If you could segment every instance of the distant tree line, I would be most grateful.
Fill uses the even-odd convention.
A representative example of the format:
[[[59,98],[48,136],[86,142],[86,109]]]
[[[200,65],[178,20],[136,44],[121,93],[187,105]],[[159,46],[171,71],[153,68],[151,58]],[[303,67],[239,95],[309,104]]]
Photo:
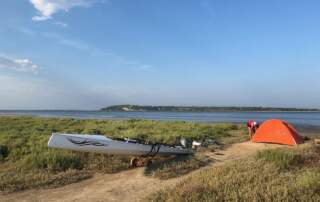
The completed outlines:
[[[232,112],[241,111],[287,111],[291,112],[298,111],[305,111],[309,112],[316,111],[320,111],[320,109],[302,108],[289,108],[267,107],[232,107],[234,106],[228,107],[222,107],[200,106],[150,106],[130,105],[113,105],[115,106],[111,106],[104,108],[100,110],[107,111],[148,111],[179,112],[217,112],[222,111],[220,112],[228,111]]]

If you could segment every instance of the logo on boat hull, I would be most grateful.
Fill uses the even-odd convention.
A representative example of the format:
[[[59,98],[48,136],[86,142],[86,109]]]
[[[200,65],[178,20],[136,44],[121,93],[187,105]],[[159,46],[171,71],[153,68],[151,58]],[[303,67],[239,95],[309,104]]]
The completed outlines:
[[[102,143],[98,141],[90,140],[84,139],[86,140],[76,140],[71,138],[67,138],[69,142],[70,142],[79,146],[90,146],[88,145],[97,146],[108,146],[108,144]]]

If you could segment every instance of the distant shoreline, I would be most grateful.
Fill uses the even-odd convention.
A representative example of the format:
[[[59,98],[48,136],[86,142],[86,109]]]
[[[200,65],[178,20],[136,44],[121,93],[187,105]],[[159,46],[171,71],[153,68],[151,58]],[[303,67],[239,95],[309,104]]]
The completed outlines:
[[[227,107],[223,107],[201,106],[150,106],[130,105],[115,105],[104,108],[102,108],[101,111],[118,112],[320,112],[320,109],[308,108],[290,108],[270,107],[233,107],[235,106]]]
[[[176,113],[180,113],[178,112],[185,113],[189,112],[192,113],[214,113],[219,112],[228,113],[228,112],[232,113],[237,112],[250,113],[254,112],[261,113],[279,113],[277,112],[292,113],[300,112],[303,113],[320,113],[320,110],[305,110],[307,111],[299,110],[295,110],[297,111],[291,110],[286,111],[284,110],[277,110],[279,111],[273,110],[260,110],[262,111],[254,110],[246,110],[248,111],[242,110],[230,110],[202,111],[153,111],[133,110],[129,111],[119,110],[81,110],[82,109],[76,110],[70,110],[60,109],[54,110],[50,109],[48,110],[44,109],[36,110],[33,109],[29,110],[15,110],[9,109],[11,110],[4,109],[0,109],[0,116],[5,113],[8,112],[8,113],[13,112],[123,112],[127,113],[134,112],[162,112],[171,113],[169,112]]]

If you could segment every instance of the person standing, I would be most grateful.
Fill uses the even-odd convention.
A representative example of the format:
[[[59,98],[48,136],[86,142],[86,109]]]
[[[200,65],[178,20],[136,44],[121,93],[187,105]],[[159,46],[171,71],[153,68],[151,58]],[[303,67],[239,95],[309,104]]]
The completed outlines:
[[[254,120],[251,120],[247,122],[247,126],[249,134],[250,139],[251,141],[252,137],[255,133],[259,126],[258,122]]]

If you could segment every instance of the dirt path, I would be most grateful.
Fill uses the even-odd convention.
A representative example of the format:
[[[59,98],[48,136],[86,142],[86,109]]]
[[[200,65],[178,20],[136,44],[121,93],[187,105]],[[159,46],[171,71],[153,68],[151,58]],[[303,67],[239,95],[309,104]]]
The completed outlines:
[[[6,195],[0,195],[0,201],[43,201],[47,202],[52,201],[69,201],[84,202],[91,201],[89,202],[112,201],[138,201],[149,193],[167,186],[172,186],[182,179],[199,171],[199,170],[182,177],[166,180],[160,180],[150,177],[143,176],[143,167],[131,170],[122,172],[115,174],[96,174],[93,178],[76,183],[53,189],[27,190],[28,191],[19,192]],[[279,147],[279,145],[256,144],[249,142],[233,144],[225,150],[218,151],[213,153],[207,153],[208,156],[214,160],[210,166],[217,166],[230,161],[253,155],[256,151],[270,148]]]

